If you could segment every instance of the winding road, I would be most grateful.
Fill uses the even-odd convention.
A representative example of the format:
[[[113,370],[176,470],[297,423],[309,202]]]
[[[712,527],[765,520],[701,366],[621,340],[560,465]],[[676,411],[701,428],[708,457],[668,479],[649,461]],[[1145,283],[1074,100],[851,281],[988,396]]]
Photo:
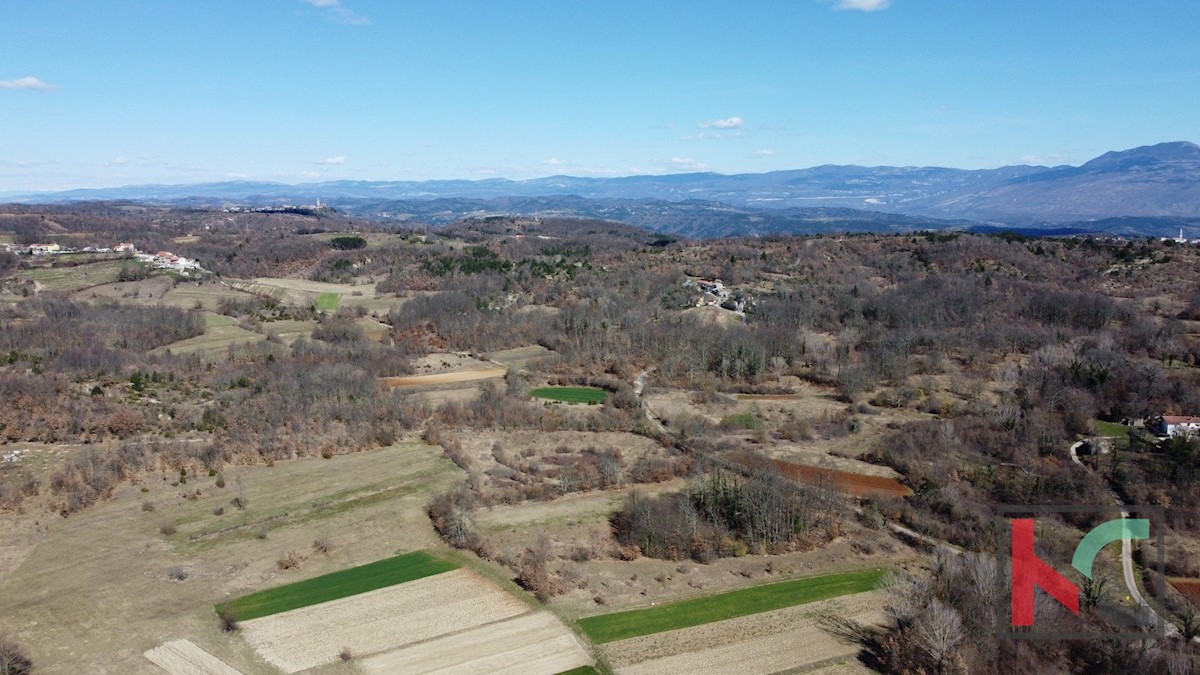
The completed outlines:
[[[1180,631],[1174,624],[1162,617],[1150,603],[1144,597],[1137,582],[1133,558],[1133,547],[1131,539],[1124,537],[1121,541],[1121,559],[1124,582],[1131,598],[1136,605],[1148,612],[1155,622],[1162,621],[1167,637],[1175,638],[1180,636]],[[1078,449],[1088,441],[1079,441],[1072,444],[1069,448],[1069,454],[1072,461],[1081,467],[1087,468],[1078,457]],[[1125,505],[1117,493],[1110,488],[1109,492],[1118,505]],[[1128,510],[1122,509],[1120,513],[1123,518],[1127,519],[1132,516]],[[1192,641],[1200,641],[1200,635]]]

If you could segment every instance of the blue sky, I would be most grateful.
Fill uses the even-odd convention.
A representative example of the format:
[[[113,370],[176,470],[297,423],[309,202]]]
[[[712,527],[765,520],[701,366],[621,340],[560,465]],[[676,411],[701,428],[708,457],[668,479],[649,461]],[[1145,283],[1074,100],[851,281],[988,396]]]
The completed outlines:
[[[1011,163],[1078,164],[1106,151],[1171,140],[1200,140],[1200,1],[1183,0],[796,0],[767,2],[519,0],[5,0],[0,7],[0,192],[239,179],[303,182],[340,179],[523,178],[559,174],[602,176],[693,171],[756,172],[832,163],[993,167]]]

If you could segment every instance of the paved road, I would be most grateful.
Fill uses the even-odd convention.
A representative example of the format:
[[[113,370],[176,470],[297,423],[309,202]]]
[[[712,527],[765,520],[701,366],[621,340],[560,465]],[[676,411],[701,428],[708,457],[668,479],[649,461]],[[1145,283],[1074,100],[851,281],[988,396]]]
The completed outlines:
[[[1180,637],[1180,631],[1174,624],[1159,615],[1142,594],[1136,576],[1133,558],[1133,546],[1130,538],[1123,538],[1121,542],[1121,559],[1124,582],[1134,603],[1148,612],[1154,619],[1163,621],[1166,635],[1171,638]],[[1073,462],[1082,467],[1086,467],[1078,457],[1077,451],[1086,441],[1078,441],[1070,446],[1069,454]],[[1110,489],[1110,493],[1118,505],[1124,506],[1124,503],[1116,493]],[[1123,509],[1121,512],[1122,518],[1131,518],[1130,512]],[[1199,636],[1193,641],[1200,641]]]

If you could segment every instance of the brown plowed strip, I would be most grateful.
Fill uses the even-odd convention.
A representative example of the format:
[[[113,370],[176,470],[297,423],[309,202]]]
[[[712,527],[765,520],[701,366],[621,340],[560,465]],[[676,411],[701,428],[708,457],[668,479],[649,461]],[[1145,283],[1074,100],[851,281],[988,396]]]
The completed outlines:
[[[171,675],[242,675],[240,671],[233,668],[188,640],[175,640],[143,653],[145,657]]]
[[[484,369],[419,376],[391,377],[380,378],[386,388],[415,387],[437,385],[451,383],[465,382],[502,377],[507,373],[503,368]]]
[[[1200,579],[1171,579],[1169,582],[1173,587],[1193,603],[1200,603]]]
[[[484,673],[522,675],[552,675],[592,663],[592,659],[572,633],[551,613],[543,611],[482,626],[369,658],[361,663],[362,672],[372,674],[408,673],[415,675],[419,673],[462,674]]]
[[[908,487],[891,478],[861,474],[826,468],[806,465],[771,458],[770,463],[785,476],[795,481],[810,485],[825,485],[841,493],[855,496],[880,495],[903,497],[912,494]],[[746,455],[738,455],[730,458],[736,463],[751,468],[764,460]]]

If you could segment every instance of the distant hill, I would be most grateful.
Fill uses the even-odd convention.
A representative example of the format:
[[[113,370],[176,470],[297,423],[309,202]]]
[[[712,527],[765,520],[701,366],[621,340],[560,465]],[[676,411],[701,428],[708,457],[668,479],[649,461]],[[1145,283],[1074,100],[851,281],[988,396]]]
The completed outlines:
[[[1022,222],[1050,221],[1061,222],[1129,216],[1152,217],[1200,217],[1200,146],[1190,143],[1166,143],[1120,152],[1109,152],[1078,167],[1059,167],[1016,177],[977,192],[958,195],[924,206],[925,212],[942,216]]]
[[[837,231],[878,231],[970,227],[975,225],[1062,228],[1085,231],[1118,226],[1121,234],[1175,234],[1181,225],[1189,236],[1200,236],[1195,223],[1200,217],[1200,146],[1186,142],[1172,142],[1104,154],[1080,166],[1012,166],[983,170],[919,167],[822,166],[757,174],[698,173],[610,178],[555,176],[530,180],[344,181],[294,185],[263,182],[229,182],[189,185],[149,185],[16,196],[17,201],[49,202],[121,199],[147,203],[216,207],[312,203],[318,198],[346,213],[384,220],[412,220],[444,225],[464,216],[511,214],[582,217],[619,221],[652,230],[696,237]]]

